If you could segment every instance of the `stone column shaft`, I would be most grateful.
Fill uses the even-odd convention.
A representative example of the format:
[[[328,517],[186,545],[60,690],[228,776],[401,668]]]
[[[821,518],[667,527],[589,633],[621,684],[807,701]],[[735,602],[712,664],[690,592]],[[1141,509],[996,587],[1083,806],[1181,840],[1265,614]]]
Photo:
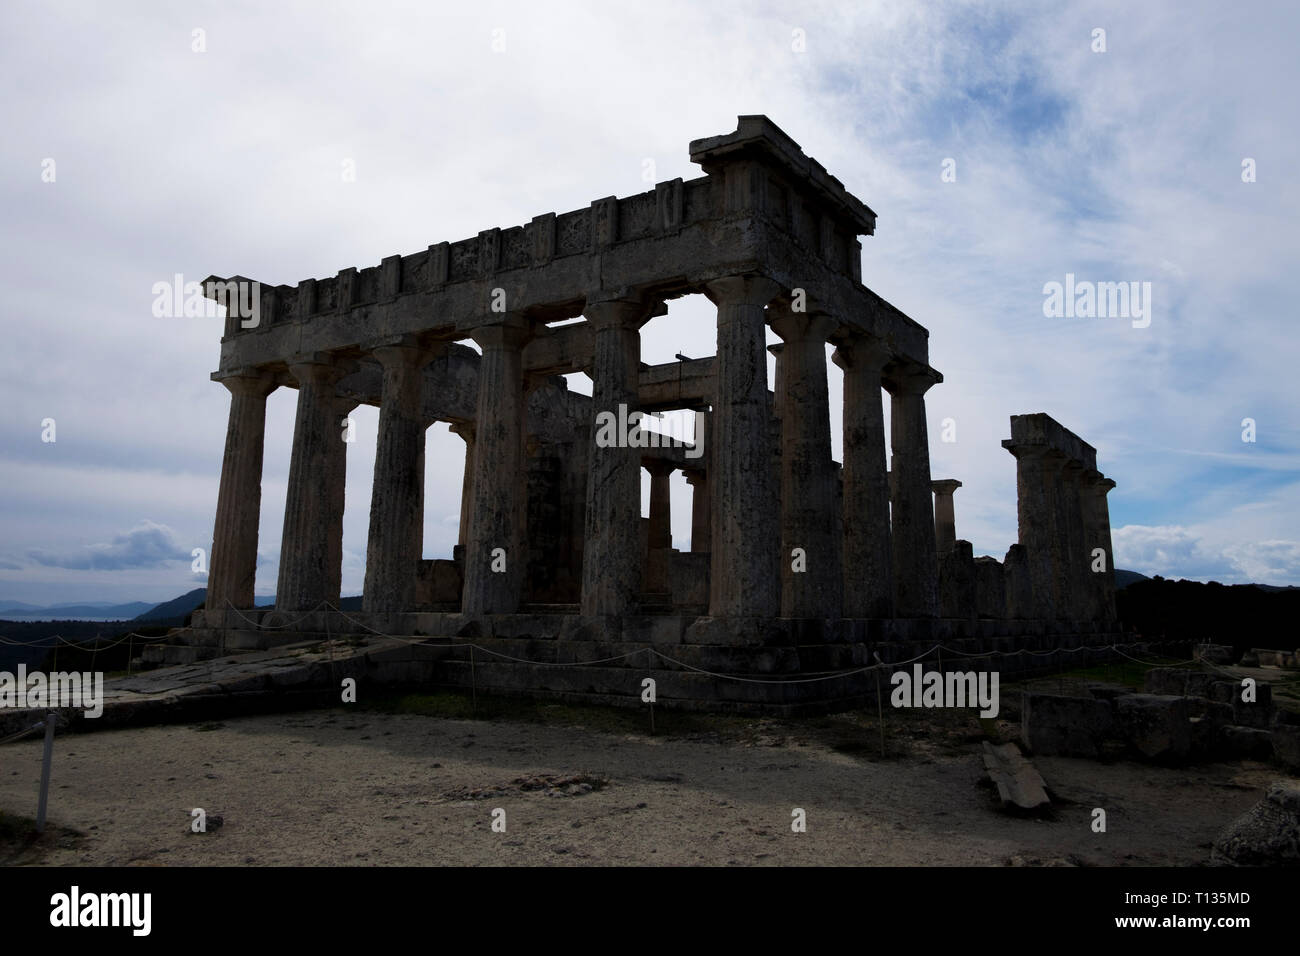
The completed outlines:
[[[335,393],[335,385],[345,370],[329,364],[307,363],[291,365],[289,370],[298,383],[298,398],[282,535],[276,607],[284,611],[312,610],[325,601],[338,607],[347,444],[343,439],[342,412],[346,406]]]
[[[423,546],[423,504],[426,424],[421,407],[422,370],[436,355],[428,350],[406,344],[375,348],[373,355],[383,366],[382,391],[371,504],[363,604],[366,611],[388,612],[413,610],[416,599],[416,583]]]
[[[457,544],[463,548],[467,545],[469,538],[469,528],[472,511],[474,465],[475,453],[474,424],[467,422],[453,425],[450,430],[462,437],[466,446],[462,485],[461,505]]]
[[[781,613],[784,618],[840,618],[842,586],[841,543],[835,535],[836,486],[837,476],[831,454],[828,390],[825,356],[826,339],[837,323],[825,313],[794,313],[783,307],[771,309],[773,329],[784,338],[779,364],[782,369],[778,383],[781,411],[781,564],[782,582]],[[796,549],[801,552],[796,565]]]
[[[1054,450],[1049,450],[1044,473],[1052,527],[1050,547],[1055,615],[1058,620],[1067,620],[1073,617],[1070,558],[1073,551],[1065,485],[1064,470],[1068,460],[1063,454]]]
[[[892,540],[890,522],[890,489],[886,459],[881,376],[889,355],[883,344],[860,337],[849,344],[840,344],[833,359],[843,370],[843,528],[844,616],[850,618],[891,618],[894,612]]]
[[[955,515],[953,497],[955,490],[963,485],[955,479],[933,480],[936,544],[936,548],[940,557],[952,550],[956,543],[955,524]]]
[[[1053,553],[1054,515],[1050,497],[1045,446],[1016,444],[1011,440],[1004,440],[1003,445],[1017,460],[1018,543],[1023,547],[1033,602],[1032,608],[1020,608],[1025,615],[1049,621],[1056,617]]]
[[[699,471],[686,471],[686,479],[692,488],[692,519],[691,552],[710,552],[711,522],[708,473]]]
[[[765,340],[765,307],[779,293],[779,286],[769,279],[757,277],[732,277],[708,283],[707,292],[718,308],[715,405],[712,420],[712,506],[710,616],[774,617],[779,610],[779,524],[771,463],[770,431],[772,416],[767,386]]]
[[[1094,620],[1093,606],[1094,584],[1090,570],[1089,552],[1083,512],[1084,503],[1083,474],[1086,466],[1076,461],[1067,461],[1062,475],[1063,503],[1067,524],[1069,549],[1066,569],[1069,582],[1068,616],[1070,620],[1081,622]]]
[[[626,440],[630,435],[619,432],[638,409],[640,346],[639,325],[648,310],[642,302],[616,299],[589,302],[583,313],[593,329],[592,384],[593,423],[588,458],[581,608],[585,616],[623,615],[633,610],[641,584],[642,564],[640,529],[640,450]]]
[[[229,610],[230,606],[245,609],[254,607],[254,596],[264,445],[266,397],[275,386],[268,375],[227,376],[219,381],[230,391],[231,401],[216,512],[207,586],[206,609],[213,611]]]
[[[892,521],[896,613],[903,618],[935,617],[938,613],[937,558],[924,393],[942,377],[927,368],[892,372],[886,383],[891,393],[891,436],[894,491]]]
[[[521,350],[529,335],[528,323],[520,317],[512,317],[501,324],[474,329],[473,337],[482,349],[479,371],[474,471],[472,492],[473,512],[470,519],[462,607],[465,614],[514,613],[520,608],[527,561],[525,542],[526,496],[525,439],[525,397]]]
[[[1088,559],[1089,573],[1093,583],[1094,606],[1096,619],[1111,625],[1116,620],[1114,566],[1112,544],[1112,537],[1107,495],[1115,486],[1115,482],[1096,471],[1084,475],[1085,518],[1088,540]],[[1105,570],[1092,572],[1093,559],[1091,553],[1096,547],[1104,550]]]
[[[672,473],[676,470],[672,464],[665,462],[650,462],[645,465],[651,476],[651,487],[649,503],[649,520],[648,547],[652,549],[668,549],[672,548],[671,525],[671,502],[670,481]]]

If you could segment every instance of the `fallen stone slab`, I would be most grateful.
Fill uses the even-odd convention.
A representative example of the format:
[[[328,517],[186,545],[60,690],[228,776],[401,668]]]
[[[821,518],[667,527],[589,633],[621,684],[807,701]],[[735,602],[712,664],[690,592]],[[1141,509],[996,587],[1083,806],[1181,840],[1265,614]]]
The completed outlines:
[[[1270,786],[1264,799],[1228,826],[1215,841],[1210,860],[1212,866],[1300,866],[1300,781],[1277,781]]]
[[[1044,781],[1032,763],[1024,757],[1014,741],[996,746],[985,740],[983,744],[983,758],[986,771],[997,788],[1003,809],[1025,813],[1040,812],[1050,807],[1050,800],[1046,792]]]

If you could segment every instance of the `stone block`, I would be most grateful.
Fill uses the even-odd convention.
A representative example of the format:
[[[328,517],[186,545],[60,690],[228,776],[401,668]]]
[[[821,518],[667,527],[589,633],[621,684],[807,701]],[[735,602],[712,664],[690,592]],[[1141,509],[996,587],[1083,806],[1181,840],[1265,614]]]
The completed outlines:
[[[1221,729],[1222,752],[1231,758],[1266,760],[1271,759],[1274,753],[1272,736],[1268,730],[1234,725],[1228,725]]]
[[[1102,753],[1105,741],[1114,735],[1115,723],[1110,702],[1089,697],[1074,697],[1026,692],[1022,699],[1022,743],[1036,755],[1052,755],[1096,757]]]
[[[1121,733],[1133,749],[1144,758],[1159,761],[1176,762],[1190,756],[1192,736],[1188,703],[1183,697],[1147,694],[1134,694],[1118,699],[1116,703],[1116,717]]]
[[[1273,755],[1281,764],[1294,773],[1300,773],[1300,726],[1279,723],[1272,729],[1272,743]]]

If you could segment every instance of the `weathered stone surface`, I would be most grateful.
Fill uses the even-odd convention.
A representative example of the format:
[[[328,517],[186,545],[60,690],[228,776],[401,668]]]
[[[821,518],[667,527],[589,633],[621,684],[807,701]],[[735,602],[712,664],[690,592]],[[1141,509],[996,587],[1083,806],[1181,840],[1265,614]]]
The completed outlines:
[[[1218,665],[1229,665],[1235,662],[1235,651],[1231,645],[1209,644],[1200,644],[1193,649],[1194,656],[1199,660]]]
[[[1300,784],[1295,781],[1277,781],[1270,786],[1263,800],[1227,827],[1215,841],[1210,860],[1212,865],[1259,866],[1300,866]]]
[[[1122,734],[1139,754],[1148,759],[1173,762],[1185,759],[1191,753],[1191,732],[1189,709],[1185,698],[1150,694],[1134,694],[1117,698],[1115,702],[1116,721]]]
[[[1273,726],[1271,742],[1275,758],[1284,766],[1294,772],[1300,771],[1300,725],[1293,725],[1280,723]]]
[[[1116,727],[1110,703],[1104,700],[1025,692],[1022,701],[1022,742],[1033,754],[1096,757],[1102,753],[1105,741],[1113,737]]]
[[[1042,810],[1050,806],[1043,779],[1031,762],[1024,757],[1014,742],[995,746],[986,740],[983,744],[985,768],[997,789],[1004,808],[1020,812],[1034,812]]]

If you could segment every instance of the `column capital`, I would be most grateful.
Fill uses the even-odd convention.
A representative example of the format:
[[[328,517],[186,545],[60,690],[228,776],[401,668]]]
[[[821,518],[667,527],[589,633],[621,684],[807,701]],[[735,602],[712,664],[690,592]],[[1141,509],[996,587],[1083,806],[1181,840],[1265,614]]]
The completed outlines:
[[[639,330],[651,317],[667,314],[667,306],[662,300],[645,298],[633,293],[611,293],[602,291],[588,294],[582,313],[588,325],[596,332],[613,327]]]
[[[464,421],[462,422],[453,422],[449,424],[449,431],[459,436],[469,444],[474,440],[476,433],[476,423],[472,421]]]
[[[953,479],[936,479],[931,482],[932,491],[937,494],[941,494],[951,496],[957,488],[962,487],[963,483],[959,480]]]
[[[682,469],[684,477],[687,483],[693,487],[701,484],[707,482],[707,473],[704,469]]]
[[[502,321],[489,325],[480,326],[470,331],[470,336],[485,352],[491,350],[520,350],[532,337],[532,329],[531,322],[521,314],[509,314]]]
[[[1002,447],[1015,457],[1019,461],[1041,461],[1047,458],[1051,448],[1045,444],[1023,443],[1018,442],[1013,439],[1004,439],[1001,443]]]
[[[782,292],[782,287],[772,279],[760,275],[722,277],[704,284],[704,293],[716,305],[731,305],[738,304],[765,307]]]
[[[305,383],[322,386],[329,386],[334,384],[351,371],[343,365],[313,356],[292,360],[288,366],[290,374],[300,385]]]
[[[874,369],[883,376],[883,369],[892,360],[893,355],[885,341],[866,334],[852,334],[841,338],[832,354],[832,361],[843,370],[854,368]]]
[[[927,365],[909,362],[886,369],[881,383],[893,395],[923,395],[929,388],[944,381],[942,374]]]
[[[252,367],[239,369],[229,373],[219,372],[212,373],[211,379],[223,385],[233,394],[261,397],[268,395],[279,385],[275,376],[267,370]]]
[[[642,466],[653,476],[658,477],[663,477],[670,476],[674,471],[678,470],[678,465],[670,461],[660,458],[644,457],[641,462]]]
[[[827,312],[815,310],[804,312],[792,312],[787,305],[774,306],[769,309],[769,324],[785,342],[813,340],[824,344],[838,326],[836,319]]]

